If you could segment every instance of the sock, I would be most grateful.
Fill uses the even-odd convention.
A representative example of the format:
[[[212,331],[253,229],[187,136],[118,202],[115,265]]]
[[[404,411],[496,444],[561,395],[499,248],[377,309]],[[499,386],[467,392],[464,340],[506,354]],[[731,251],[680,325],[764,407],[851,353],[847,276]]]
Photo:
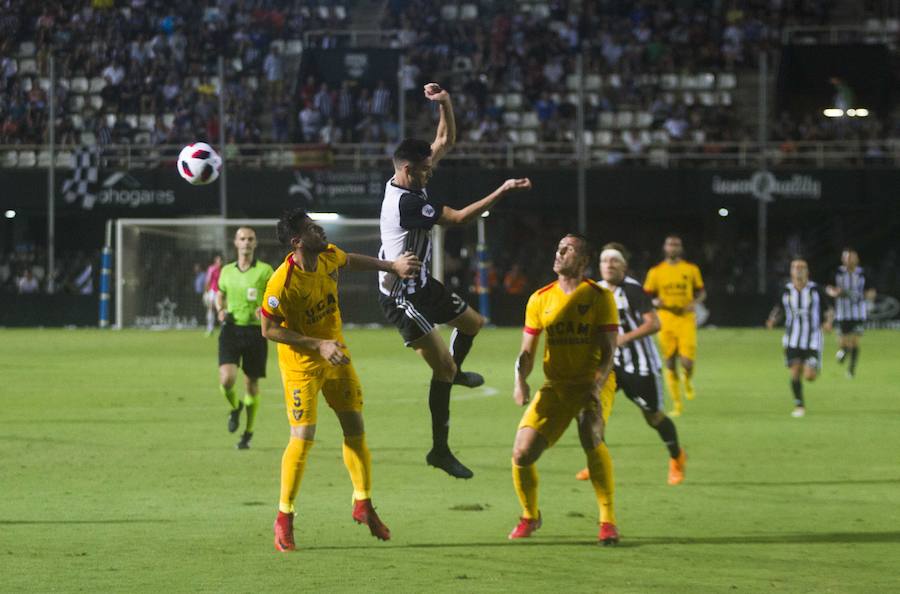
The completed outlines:
[[[859,346],[850,348],[850,357],[849,370],[851,374],[855,373],[859,352]]]
[[[615,488],[613,474],[613,463],[605,442],[601,442],[599,446],[592,450],[585,450],[591,482],[597,498],[600,514],[600,522],[616,524],[614,508],[614,492]]]
[[[220,385],[220,391],[229,403],[233,411],[239,407],[236,390],[233,385],[230,389]]]
[[[513,481],[515,490],[523,509],[523,517],[529,519],[535,519],[539,518],[538,502],[538,473],[534,464],[526,466],[519,466],[513,463],[512,468]]]
[[[839,363],[842,363],[847,354],[845,349],[842,347],[837,351],[836,356]]]
[[[802,382],[800,378],[791,380],[791,386],[794,396],[794,402],[795,406],[799,407],[803,407],[804,403],[802,391]]]
[[[680,453],[680,447],[678,441],[677,433],[675,425],[671,419],[667,417],[664,417],[663,421],[655,427],[656,430],[667,447],[671,458],[677,458]]]
[[[247,413],[246,432],[252,433],[254,428],[256,416],[259,406],[259,396],[254,396],[246,393],[243,400]]]
[[[692,382],[693,367],[689,369],[685,367],[681,367],[680,378],[684,386],[685,395],[688,399],[692,399],[694,395],[694,388]]]
[[[284,513],[294,513],[294,500],[298,493],[308,454],[314,443],[312,440],[307,440],[291,437],[290,441],[283,454],[281,470],[281,483],[279,505],[279,510]]]
[[[371,456],[365,438],[365,434],[354,436],[345,436],[343,443],[343,461],[349,473],[354,490],[353,495],[354,500],[360,500],[371,499]]]
[[[216,315],[214,310],[207,309],[206,322],[207,332],[212,332],[215,327]]]
[[[676,406],[680,405],[682,399],[681,396],[681,390],[680,381],[676,371],[666,368],[664,371],[664,381],[674,403],[678,403]]]
[[[458,373],[462,371],[462,365],[473,344],[475,336],[464,334],[454,329],[451,336],[450,349],[453,359],[457,366]]]
[[[450,392],[452,387],[452,383],[432,379],[430,386],[429,397],[429,404],[432,420],[433,448],[436,450],[445,450],[449,449],[448,443],[449,423],[450,414],[449,410]]]

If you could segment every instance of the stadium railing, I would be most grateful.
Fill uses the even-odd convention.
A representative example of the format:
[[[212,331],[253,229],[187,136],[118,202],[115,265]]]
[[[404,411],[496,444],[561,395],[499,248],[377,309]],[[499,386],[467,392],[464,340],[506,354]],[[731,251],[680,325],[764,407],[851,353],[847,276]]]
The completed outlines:
[[[793,141],[789,143],[775,141],[762,145],[755,141],[733,142],[708,141],[703,143],[671,141],[664,144],[649,144],[638,153],[622,142],[586,145],[585,158],[587,167],[628,166],[646,166],[664,168],[688,166],[754,167],[760,162],[761,148],[765,150],[766,162],[771,166],[806,168],[877,166],[900,166],[900,138],[877,142],[875,151],[871,141]],[[352,169],[362,168],[389,157],[392,145],[380,143],[362,144],[309,145],[289,144],[247,144],[226,146],[222,153],[229,166],[262,169],[287,169],[335,166]],[[445,160],[461,164],[513,167],[524,165],[575,166],[578,161],[577,146],[571,142],[501,143],[459,142]],[[98,148],[102,166],[130,169],[150,169],[172,165],[181,149],[180,145],[109,144]],[[50,162],[50,151],[46,145],[0,145],[0,168],[13,169],[47,168]],[[82,147],[65,144],[56,148],[56,167],[72,168],[75,155]]]

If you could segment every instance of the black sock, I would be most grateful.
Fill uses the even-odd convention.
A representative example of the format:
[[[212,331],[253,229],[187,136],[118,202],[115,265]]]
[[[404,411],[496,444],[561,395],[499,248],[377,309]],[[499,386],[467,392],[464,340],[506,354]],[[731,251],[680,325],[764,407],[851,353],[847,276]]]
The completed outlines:
[[[455,328],[451,337],[450,350],[454,361],[458,369],[458,372],[462,370],[462,365],[472,346],[475,336],[464,334]]]
[[[436,450],[445,450],[449,449],[448,443],[449,423],[450,412],[449,410],[450,392],[452,387],[452,383],[432,379],[430,386],[429,397],[429,404],[432,420],[433,448]]]
[[[655,428],[668,449],[671,458],[676,458],[679,456],[681,449],[678,442],[676,427],[670,418],[664,417],[663,421],[658,424]]]
[[[859,346],[850,348],[850,357],[849,370],[851,374],[855,373],[858,358],[859,350]]]
[[[804,403],[802,391],[802,380],[799,378],[791,380],[791,386],[794,396],[794,400],[795,406],[802,407],[804,406]]]

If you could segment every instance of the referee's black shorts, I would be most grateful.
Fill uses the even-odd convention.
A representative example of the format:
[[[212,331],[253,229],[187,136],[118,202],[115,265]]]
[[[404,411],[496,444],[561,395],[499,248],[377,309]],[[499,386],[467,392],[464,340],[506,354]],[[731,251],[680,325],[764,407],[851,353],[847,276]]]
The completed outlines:
[[[262,336],[260,327],[255,325],[249,326],[240,326],[226,322],[222,327],[219,337],[219,347],[218,351],[219,365],[234,364],[242,368],[245,374],[251,378],[262,378],[266,376],[268,341]]]
[[[455,293],[449,290],[441,282],[429,277],[427,283],[413,294],[404,294],[394,297],[380,294],[379,301],[386,318],[397,327],[407,347],[416,340],[428,334],[438,324],[444,324],[456,318],[464,312],[468,306],[464,300]]]

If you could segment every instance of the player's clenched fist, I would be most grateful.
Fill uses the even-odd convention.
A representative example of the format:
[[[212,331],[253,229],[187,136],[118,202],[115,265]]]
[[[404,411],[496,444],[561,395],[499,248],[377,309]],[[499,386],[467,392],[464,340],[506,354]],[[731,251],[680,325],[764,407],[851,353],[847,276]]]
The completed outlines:
[[[449,99],[449,95],[447,91],[442,89],[440,85],[432,82],[424,85],[424,93],[426,98],[432,101],[436,101],[441,102]]]
[[[519,179],[508,179],[501,185],[500,190],[501,192],[506,193],[516,191],[529,190],[533,187],[529,178],[521,178]]]

